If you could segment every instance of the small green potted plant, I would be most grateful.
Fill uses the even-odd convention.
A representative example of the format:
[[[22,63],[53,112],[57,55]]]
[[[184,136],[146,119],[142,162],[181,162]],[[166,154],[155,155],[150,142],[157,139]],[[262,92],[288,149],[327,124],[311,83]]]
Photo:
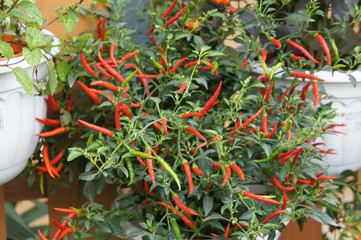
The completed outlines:
[[[20,0],[0,1],[0,9],[1,13],[0,22],[1,33],[0,46],[1,59],[0,68],[0,129],[1,133],[0,140],[0,157],[1,161],[0,174],[0,184],[7,182],[21,172],[35,149],[38,139],[35,135],[41,131],[42,125],[35,118],[43,119],[46,115],[45,94],[51,96],[47,100],[52,101],[51,94],[58,92],[64,84],[64,75],[67,71],[63,64],[56,62],[60,57],[59,53],[67,49],[66,39],[55,38],[53,34],[44,28],[48,25],[34,1]],[[70,5],[69,8],[60,8],[56,10],[59,16],[56,20],[64,23],[66,31],[72,31],[77,20],[77,14],[75,10],[79,5]]]
[[[42,176],[46,173],[55,178],[62,173],[72,176],[80,167],[81,173],[75,180],[84,182],[83,194],[89,201],[80,208],[57,209],[72,215],[63,222],[53,239],[72,233],[72,239],[81,239],[93,236],[88,232],[95,227],[94,238],[106,239],[113,235],[120,238],[167,239],[276,239],[287,222],[296,220],[303,222],[309,217],[338,228],[334,219],[317,207],[336,208],[339,203],[333,177],[323,174],[327,169],[313,160],[322,160],[330,151],[321,149],[322,143],[318,139],[328,133],[325,129],[333,128],[335,109],[327,105],[319,105],[319,98],[324,96],[323,92],[299,91],[296,87],[300,79],[294,78],[287,91],[275,83],[293,70],[282,68],[271,70],[267,73],[268,81],[261,82],[257,76],[251,74],[251,66],[244,54],[224,44],[225,39],[245,27],[238,19],[242,9],[234,12],[228,4],[219,5],[207,0],[153,2],[152,9],[143,9],[143,15],[151,16],[152,24],[144,35],[149,39],[147,45],[137,44],[131,36],[136,30],[127,28],[125,20],[124,0],[115,2],[110,1],[105,4],[109,11],[99,22],[95,33],[87,33],[73,40],[69,73],[66,78],[75,82],[73,89],[66,86],[54,99],[62,111],[53,116],[58,119],[57,125],[49,123],[41,134],[43,148],[34,156],[45,161],[28,167],[28,172]],[[107,183],[117,188],[118,197],[110,209],[106,209],[93,198],[101,193]],[[246,56],[258,53],[265,46],[255,38]],[[264,59],[250,60],[267,69]],[[129,223],[137,224],[138,228],[129,231]]]

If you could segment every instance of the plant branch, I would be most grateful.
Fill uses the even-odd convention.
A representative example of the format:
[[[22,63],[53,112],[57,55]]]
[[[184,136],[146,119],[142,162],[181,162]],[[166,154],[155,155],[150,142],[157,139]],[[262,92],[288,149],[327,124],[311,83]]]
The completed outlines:
[[[59,17],[57,17],[52,20],[46,23],[42,26],[40,30],[42,30],[46,28],[50,25],[59,20]],[[81,3],[85,0],[79,0],[78,4],[83,4]],[[68,13],[66,12],[62,14],[64,15],[62,16],[66,16]],[[74,10],[77,9],[78,6],[76,6],[75,5]]]

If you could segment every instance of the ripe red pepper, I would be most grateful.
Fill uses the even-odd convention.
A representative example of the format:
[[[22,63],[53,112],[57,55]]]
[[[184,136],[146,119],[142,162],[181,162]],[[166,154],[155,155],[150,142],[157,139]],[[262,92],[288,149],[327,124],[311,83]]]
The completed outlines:
[[[189,187],[189,194],[192,194],[193,190],[193,183],[192,176],[188,161],[184,159],[182,161],[184,168],[187,178]]]
[[[284,195],[283,203],[281,207],[282,210],[286,209],[288,200],[287,196],[286,191],[283,190],[283,197]]]
[[[180,214],[180,211],[176,210],[172,205],[162,202],[157,202],[155,203],[166,207],[170,210],[176,212],[178,214]]]
[[[244,128],[248,126],[257,116],[261,114],[264,109],[265,109],[266,105],[264,106],[260,109],[252,116],[242,124],[243,129]]]
[[[184,129],[187,131],[192,133],[199,138],[206,142],[207,142],[207,140],[202,134],[192,127],[190,126],[188,126]]]
[[[43,240],[48,240],[42,233],[40,230],[41,229],[38,229],[38,233],[40,238]]]
[[[177,92],[177,94],[179,94],[183,92],[186,88],[187,86],[187,82],[183,82],[181,86]]]
[[[174,22],[179,19],[182,14],[183,14],[186,9],[186,7],[183,8],[183,9],[172,18],[167,21],[165,25],[167,27]]]
[[[142,106],[142,103],[138,102],[140,103],[135,103],[131,102],[130,105],[135,108],[138,108]]]
[[[65,213],[71,213],[76,215],[80,212],[78,210],[74,209],[57,208],[54,207],[53,209],[57,211],[59,211]]]
[[[200,176],[203,176],[203,171],[197,167],[198,166],[194,164],[196,163],[194,163],[192,168],[195,173]]]
[[[302,59],[305,58],[301,56],[297,56],[293,54],[291,54],[291,58],[294,60],[298,60],[297,61]]]
[[[114,65],[118,65],[117,64],[114,54],[116,46],[116,44],[112,44],[110,48],[110,57],[114,64]]]
[[[64,230],[59,237],[60,239],[64,238],[67,234],[72,233],[75,231],[73,228],[68,228]]]
[[[263,224],[264,224],[276,216],[281,214],[285,214],[287,212],[284,210],[278,210],[276,211],[270,215],[265,219],[260,223]]]
[[[268,102],[270,101],[270,96],[272,92],[273,88],[273,81],[271,81],[270,85],[266,93],[265,101]]]
[[[92,99],[97,105],[101,104],[101,101],[97,95],[93,92],[84,84],[79,80],[77,81],[78,83],[85,91]]]
[[[43,156],[43,160],[46,167],[46,169],[49,174],[52,178],[55,178],[54,174],[58,176],[59,177],[60,177],[58,173],[55,171],[53,167],[50,163],[48,152],[48,146],[46,142],[43,146],[43,152],[42,150]]]
[[[66,227],[61,225],[59,222],[54,219],[52,219],[53,224],[59,229],[63,231],[67,228]]]
[[[177,3],[177,0],[174,0],[170,7],[165,11],[163,15],[163,19],[166,19],[170,12],[173,10]]]
[[[226,172],[222,185],[223,187],[228,181],[231,176],[231,170],[230,166],[226,166],[225,169]]]
[[[173,198],[174,201],[178,207],[186,212],[191,214],[194,215],[198,216],[199,214],[194,211],[190,209],[186,206],[181,203],[178,197],[179,196],[174,195]]]
[[[189,59],[190,58],[187,57],[180,59],[173,67],[171,70],[171,73],[174,74],[178,67],[185,61]]]
[[[102,52],[98,51],[98,58],[101,63],[109,73],[115,77],[121,84],[122,82],[123,84],[124,80],[123,76],[114,69],[112,67],[111,68],[107,62],[105,62],[105,61],[101,55],[101,53]]]
[[[191,228],[195,228],[193,227],[195,226],[193,222],[185,216],[180,215],[182,214],[177,214],[184,222],[185,223]]]
[[[311,54],[304,48],[295,42],[291,40],[288,40],[288,43],[292,46],[299,50],[300,51],[309,59],[315,63],[318,64],[319,62],[311,56]]]
[[[190,112],[192,113],[182,114],[181,117],[182,119],[191,117],[200,115],[200,113],[196,112]]]
[[[305,101],[306,99],[306,93],[308,89],[311,84],[311,82],[310,82],[306,84],[303,88],[300,96],[301,100]]]
[[[319,103],[320,96],[319,91],[318,85],[317,81],[313,81],[313,83],[312,81],[313,87],[314,99],[315,97],[314,102],[314,108],[316,108]]]
[[[211,165],[214,167],[215,167],[220,170],[221,168],[221,164],[217,163],[213,163],[212,161]]]
[[[214,106],[215,100],[216,100],[218,96],[222,85],[222,81],[221,81],[218,86],[214,94],[213,95],[203,107],[204,108],[200,111],[200,115],[198,116],[198,120],[201,120],[208,111]]]
[[[243,62],[242,66],[243,68],[246,67],[247,63],[248,65],[249,59],[247,59]]]
[[[48,137],[57,135],[63,133],[67,131],[67,127],[60,127],[58,128],[57,128],[53,130],[50,131],[37,134],[36,135],[36,136],[43,137]]]
[[[60,126],[61,122],[60,120],[45,118],[44,119],[34,118],[38,121],[42,123],[47,126],[52,126],[57,127],[55,126]]]
[[[156,43],[156,39],[153,37],[151,37],[152,32],[154,28],[153,27],[149,29],[148,32],[149,39],[154,43]]]
[[[270,40],[279,48],[282,48],[282,45],[279,40],[276,39],[272,37]]]
[[[281,185],[279,181],[278,181],[276,177],[272,176],[274,177],[271,177],[271,179],[274,185],[279,189],[285,191],[291,191],[295,189],[296,188],[296,184],[291,187],[286,187]]]
[[[136,50],[122,57],[120,61],[123,61],[131,57],[138,55],[140,53]]]
[[[111,90],[115,91],[119,91],[119,87],[116,86],[110,83],[103,81],[100,80],[98,81],[93,82],[89,85],[94,86],[100,85]]]
[[[227,238],[229,234],[230,226],[230,222],[228,222],[224,235],[224,237],[226,237]]]
[[[80,50],[80,53],[81,61],[85,69],[94,77],[98,76],[97,75],[94,70],[90,67],[86,60],[85,61],[84,55],[82,50]]]
[[[317,38],[321,45],[326,55],[328,67],[329,66],[331,65],[331,56],[330,51],[327,44],[325,40],[320,34],[316,33],[315,36]]]
[[[275,204],[282,205],[282,203],[275,200],[271,199],[258,195],[245,191],[243,191],[243,195],[246,197],[261,201]]]
[[[292,87],[289,93],[289,95],[292,95],[294,92],[296,87],[300,85],[298,84],[296,84],[296,85]]]
[[[260,54],[261,52],[262,57],[260,65],[260,67],[262,67],[266,60],[267,56],[267,54],[265,50],[264,49],[260,49]]]
[[[299,155],[302,153],[303,149],[304,148],[299,148],[294,156],[294,158],[292,163],[294,166],[297,162]]]
[[[231,165],[232,169],[238,174],[242,182],[243,181],[245,180],[244,174],[242,170],[237,164],[233,162]]]
[[[169,133],[167,129],[167,119],[166,118],[162,118],[162,126],[164,130],[164,135],[168,134]]]
[[[60,108],[53,96],[54,95],[48,95],[48,99],[53,106],[56,112],[57,110],[57,112],[60,111]]]
[[[113,79],[113,76],[104,70],[101,66],[103,64],[97,63],[93,65],[98,69],[98,71],[106,77],[111,80]]]
[[[285,90],[285,91],[280,97],[278,101],[279,101],[280,104],[281,102],[287,94],[290,88],[290,87]]]
[[[134,75],[138,78],[144,78],[157,79],[158,77],[158,75]]]
[[[326,80],[317,77],[313,75],[300,72],[292,72],[291,75],[295,77],[302,78],[307,78],[320,81],[324,81]]]
[[[148,183],[145,179],[144,182],[146,192],[149,196],[153,196],[155,194],[152,192],[150,192],[150,188]]]
[[[105,128],[95,125],[79,119],[78,122],[87,127],[94,130],[102,133],[111,137],[115,136],[113,135],[115,134],[111,131]]]
[[[146,159],[148,169],[151,180],[153,184],[154,186],[155,184],[155,175],[153,165],[153,159]],[[152,152],[149,148],[146,152],[147,154],[152,155]]]

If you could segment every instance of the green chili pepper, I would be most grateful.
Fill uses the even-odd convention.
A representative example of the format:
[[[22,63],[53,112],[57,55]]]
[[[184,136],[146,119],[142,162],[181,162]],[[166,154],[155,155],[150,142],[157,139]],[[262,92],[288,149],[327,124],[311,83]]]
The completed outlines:
[[[292,121],[293,120],[289,119],[286,124],[283,130],[284,133],[289,133],[287,132],[291,129],[292,125]]]
[[[288,146],[282,146],[278,148],[271,154],[270,155],[270,156],[264,159],[257,160],[253,160],[253,162],[258,162],[258,163],[262,162],[266,162],[273,159],[274,158],[282,152],[288,148]]]
[[[274,74],[278,69],[284,65],[283,62],[280,62],[276,64],[271,71],[269,76],[272,81],[272,79]]]
[[[338,63],[337,62],[339,58],[339,52],[336,44],[334,40],[335,39],[330,39],[330,44],[332,49],[333,55],[334,63]]]
[[[44,174],[41,174],[39,177],[39,182],[41,193],[44,194]]]
[[[181,26],[185,26],[184,25],[189,16],[190,12],[188,5],[187,3],[185,7],[186,7],[186,12],[181,21]]]
[[[267,76],[270,76],[270,72],[268,67],[266,63],[264,63],[263,62],[262,67],[264,71]]]
[[[163,66],[157,62],[154,58],[155,57],[150,57],[150,59],[154,67],[158,69],[163,69]]]
[[[178,186],[179,190],[181,190],[180,180],[179,179],[177,175],[176,174],[172,169],[165,161],[165,160],[158,156],[156,158],[157,160],[169,174],[173,177],[176,182]]]
[[[181,237],[181,233],[178,225],[176,219],[172,218],[170,221],[177,240],[181,240],[182,239]]]
[[[155,159],[155,157],[145,153],[133,150],[130,150],[129,152],[132,156],[141,157],[143,159],[148,159],[146,158]]]
[[[137,69],[133,72],[126,78],[125,79],[121,85],[120,90],[124,90],[128,83],[135,75],[138,71],[138,69]]]
[[[125,160],[128,168],[129,176],[129,180],[130,178],[128,185],[129,186],[133,183],[135,175],[134,172],[133,167],[131,161],[131,159],[130,158],[126,158]]]

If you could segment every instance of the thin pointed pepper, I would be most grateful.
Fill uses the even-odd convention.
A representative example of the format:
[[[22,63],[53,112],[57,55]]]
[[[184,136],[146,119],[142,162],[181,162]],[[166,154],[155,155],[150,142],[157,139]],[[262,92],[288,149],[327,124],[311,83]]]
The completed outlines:
[[[195,173],[200,176],[203,176],[203,171],[196,166],[198,165],[193,164],[193,167],[192,168]]]
[[[279,40],[276,39],[272,37],[270,40],[279,48],[282,48],[282,45]]]
[[[291,40],[288,40],[288,42],[289,44],[297,49],[303,53],[308,59],[317,64],[319,64],[319,63],[316,59],[315,60],[312,56],[307,50],[300,45],[295,42]]]
[[[319,77],[313,75],[300,72],[292,72],[291,75],[295,77],[302,78],[307,78],[320,81],[325,81],[324,79],[318,78]]]
[[[226,172],[222,185],[223,187],[228,181],[231,176],[231,170],[230,166],[226,166],[225,169]]]
[[[206,142],[207,140],[202,134],[192,127],[190,126],[188,126],[184,129],[187,131],[192,133],[199,138]]]
[[[246,67],[247,63],[248,65],[249,59],[247,59],[243,62],[242,66],[243,68]]]
[[[112,44],[110,48],[110,57],[114,64],[114,65],[118,65],[117,64],[114,54],[116,46],[116,44]]]
[[[57,112],[60,111],[60,108],[53,96],[54,95],[48,95],[48,99],[53,106],[56,112],[57,110]]]
[[[122,77],[121,74],[116,71],[116,70],[109,66],[110,65],[106,62],[105,61],[101,55],[101,53],[102,52],[98,51],[98,58],[101,63],[109,73],[115,77],[120,83],[123,83],[124,81],[123,75]]]
[[[112,137],[114,136],[114,133],[111,131],[105,128],[92,124],[82,120],[78,119],[78,122],[87,127],[96,131],[100,132],[109,136]]]
[[[276,211],[270,215],[265,219],[260,223],[263,224],[264,224],[273,218],[278,215],[283,214],[287,211],[284,210],[278,210]]]
[[[243,181],[245,180],[244,174],[242,170],[237,164],[233,162],[231,165],[232,169],[238,174],[242,182]]]
[[[182,160],[185,172],[187,177],[189,188],[189,194],[192,194],[193,190],[193,183],[192,176],[188,161],[184,159]]]
[[[57,211],[59,211],[65,213],[70,213],[68,214],[72,213],[76,215],[80,212],[79,211],[75,209],[60,208],[54,208],[56,207],[52,208]]]
[[[177,0],[174,0],[170,7],[165,11],[163,15],[163,19],[166,19],[170,12],[173,10],[177,3]]]
[[[172,18],[167,21],[165,25],[167,27],[174,22],[179,19],[182,14],[183,14],[186,9],[186,7],[183,8],[183,9]]]
[[[302,89],[302,91],[300,95],[301,100],[305,101],[306,99],[306,93],[308,89],[311,84],[311,82],[307,83]]]
[[[67,127],[61,127],[57,128],[53,130],[47,132],[43,132],[38,134],[36,134],[36,136],[43,137],[48,137],[53,136],[66,132],[68,130]]]
[[[162,118],[162,126],[164,130],[164,134],[165,134],[169,133],[167,129],[167,119],[166,118]]]
[[[278,101],[280,104],[284,98],[287,94],[290,88],[290,87],[285,90],[285,91],[280,97]]]
[[[78,83],[83,89],[97,105],[101,104],[101,101],[97,95],[93,92],[84,84],[79,80],[77,81]]]
[[[48,240],[42,233],[40,229],[38,229],[38,233],[40,238],[42,239],[40,240]]]
[[[230,226],[230,222],[228,222],[224,235],[224,237],[226,237],[227,238],[229,234]]]
[[[284,195],[283,203],[281,207],[282,210],[286,209],[288,200],[287,195],[285,190],[283,190],[283,197]]]
[[[69,100],[67,107],[67,112],[70,112],[71,110],[74,98],[74,96],[73,91],[70,98],[70,102]]]
[[[94,77],[98,76],[97,75],[94,70],[90,67],[86,60],[85,61],[84,55],[82,50],[80,50],[80,53],[81,61],[85,69]]]
[[[179,189],[180,190],[181,190],[181,186],[180,181],[177,175],[164,159],[158,156],[156,158],[159,163],[160,164],[161,164],[166,171],[171,175],[177,184]]]
[[[59,229],[63,231],[67,228],[63,226],[59,223],[59,222],[54,219],[52,219],[53,224]]]
[[[173,198],[174,201],[178,207],[186,212],[190,213],[190,214],[198,216],[199,214],[192,210],[186,206],[179,200],[178,196],[175,195]]]
[[[297,56],[293,54],[291,54],[291,58],[294,60],[298,60],[297,61],[302,59],[305,58],[301,56]]]
[[[271,81],[270,85],[266,93],[265,101],[268,102],[270,101],[270,96],[272,92],[273,88],[273,81]]]
[[[46,142],[43,146],[43,152],[42,150],[44,165],[45,163],[46,169],[47,171],[52,178],[55,178],[54,173],[56,171],[52,170],[54,169],[50,163],[48,152],[48,146]]]
[[[190,112],[192,113],[182,114],[181,117],[182,119],[191,117],[200,115],[200,113],[196,112]]]
[[[331,58],[330,51],[327,44],[325,40],[320,34],[316,33],[315,36],[317,38],[321,45],[326,55],[328,67],[329,66],[331,65]]]
[[[257,116],[261,114],[264,109],[265,109],[266,105],[264,106],[259,110],[252,116],[242,124],[242,128],[244,128],[248,126]]]
[[[173,67],[171,70],[171,73],[174,74],[178,67],[185,61],[189,59],[190,58],[187,57],[180,59]]]
[[[43,118],[45,119],[36,118],[34,118],[38,121],[44,124],[44,125],[51,126],[55,126],[53,127],[60,126],[61,122],[60,120],[55,119]]]
[[[154,186],[155,184],[155,175],[153,165],[153,159],[150,158],[146,159],[147,165],[147,166],[151,180]],[[152,151],[149,149],[145,152],[150,155],[152,154]]]
[[[265,50],[264,49],[260,49],[260,54],[261,52],[262,57],[260,65],[260,67],[262,67],[266,60],[267,56],[267,54]]]
[[[154,43],[156,43],[156,39],[153,37],[151,37],[151,35],[153,31],[154,28],[153,27],[149,29],[148,32],[149,39]]]
[[[218,86],[214,94],[213,95],[203,107],[204,108],[200,111],[200,115],[198,116],[198,120],[201,120],[208,111],[214,106],[215,100],[216,100],[218,96],[222,85],[222,81],[221,81]]]
[[[72,233],[75,231],[73,228],[68,228],[64,230],[59,237],[60,239],[65,237],[67,234]]]
[[[312,83],[313,85],[314,101],[314,108],[316,108],[319,103],[320,96],[319,91],[318,85],[317,81],[313,81]]]
[[[295,189],[296,188],[296,184],[290,187],[286,187],[281,185],[279,181],[278,181],[276,177],[272,176],[274,177],[271,177],[271,179],[274,185],[279,189],[285,191],[291,191]]]
[[[257,200],[261,201],[275,204],[282,205],[282,203],[272,199],[269,199],[269,198],[258,195],[245,191],[243,191],[243,195],[246,197],[247,197]]]
[[[110,83],[103,81],[100,80],[98,81],[93,82],[89,85],[94,86],[95,86],[99,85],[114,91],[118,91],[119,89],[120,88]]]
[[[177,92],[177,94],[179,94],[183,92],[186,88],[187,86],[187,82],[183,82],[181,86]]]
[[[131,57],[138,55],[140,53],[136,50],[122,57],[120,61],[123,61]]]
[[[193,227],[195,226],[193,222],[185,216],[181,215],[182,214],[177,214],[184,222],[185,223],[191,228],[195,228]]]
[[[111,79],[109,80],[113,79],[113,76],[104,70],[101,66],[103,64],[97,63],[93,65],[99,70],[99,72],[109,79]]]

